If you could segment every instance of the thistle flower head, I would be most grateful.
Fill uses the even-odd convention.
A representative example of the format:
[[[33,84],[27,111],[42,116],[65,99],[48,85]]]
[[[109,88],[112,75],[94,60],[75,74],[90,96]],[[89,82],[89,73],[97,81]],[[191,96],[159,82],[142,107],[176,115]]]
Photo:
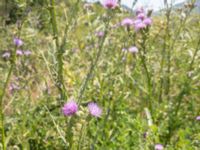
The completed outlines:
[[[130,27],[130,26],[134,24],[134,21],[130,18],[126,18],[122,20],[121,25],[124,26]]]
[[[155,150],[163,150],[164,148],[162,144],[156,144],[155,146]]]
[[[98,31],[97,33],[96,31],[96,36],[100,38],[104,36],[106,34],[102,31]]]
[[[24,53],[25,56],[28,56],[32,54],[33,53],[29,50],[25,50]]]
[[[136,15],[141,14],[139,13],[144,13],[144,8],[142,7],[138,8],[136,11]]]
[[[112,9],[116,8],[118,4],[117,0],[104,0],[102,3],[103,6],[108,9]]]
[[[146,24],[143,22],[139,22],[141,23],[136,23],[134,26],[136,31],[138,31],[142,29],[146,28]]]
[[[95,117],[100,117],[102,113],[102,109],[95,103],[94,102],[90,102],[88,105],[88,109],[91,115]]]
[[[4,52],[2,55],[2,57],[6,59],[10,57],[11,55],[11,53],[7,51],[8,52]]]
[[[133,54],[138,53],[138,48],[134,46],[133,46],[129,48],[129,52],[133,53],[135,53]]]
[[[198,121],[200,121],[200,116],[197,116],[196,119]]]
[[[65,116],[71,116],[75,114],[78,110],[78,106],[76,102],[72,100],[68,102],[63,106],[62,111]]]
[[[23,51],[21,50],[16,50],[16,55],[21,56],[23,55]]]
[[[9,90],[12,94],[12,92],[20,90],[20,87],[17,85],[13,83],[11,83],[9,87]]]
[[[143,22],[146,26],[150,26],[152,23],[152,19],[150,18],[145,18],[143,21]]]
[[[22,40],[18,38],[14,38],[14,40],[13,41],[16,46],[19,47],[23,45],[23,41]]]
[[[138,19],[144,20],[146,17],[145,13],[139,13],[137,16]]]
[[[142,21],[141,19],[137,19],[135,20],[134,21],[134,25],[136,25],[143,22]]]

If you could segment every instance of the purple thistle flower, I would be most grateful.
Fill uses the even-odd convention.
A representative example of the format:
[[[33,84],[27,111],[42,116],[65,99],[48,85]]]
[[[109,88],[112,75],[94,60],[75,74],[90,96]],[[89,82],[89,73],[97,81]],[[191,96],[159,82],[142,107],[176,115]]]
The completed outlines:
[[[130,26],[134,24],[134,21],[133,20],[129,18],[126,18],[122,20],[121,25],[124,26],[130,27]]]
[[[134,21],[134,25],[141,23],[142,23],[142,20],[141,19],[137,19],[135,20]]]
[[[103,6],[108,9],[113,9],[117,7],[118,5],[117,0],[104,0],[102,3]]]
[[[3,58],[9,58],[11,55],[11,53],[9,52],[4,52],[2,55]]]
[[[143,21],[143,22],[146,26],[150,26],[152,23],[152,19],[150,18],[145,18]]]
[[[163,150],[164,148],[162,144],[156,144],[155,146],[155,150]]]
[[[76,102],[72,100],[68,102],[67,102],[62,109],[63,114],[66,116],[71,116],[75,114],[78,110],[78,106]]]
[[[21,56],[23,55],[23,51],[21,50],[16,50],[16,55]]]
[[[133,54],[138,53],[138,48],[134,46],[133,46],[129,48],[129,52],[133,53],[135,53]]]
[[[20,87],[17,85],[13,83],[11,83],[9,87],[9,91],[12,93],[15,91],[20,90]]]
[[[23,45],[23,41],[22,40],[18,38],[14,38],[14,40],[13,41],[16,46],[19,47]]]
[[[200,121],[200,116],[197,116],[196,119],[198,121]]]
[[[90,102],[88,105],[88,108],[91,115],[95,117],[100,117],[102,113],[102,109],[95,103],[94,102]]]
[[[143,23],[145,22],[142,22],[138,23],[134,25],[136,31],[138,31],[142,29],[146,28],[146,24]]]
[[[27,56],[31,55],[33,53],[29,50],[25,50],[27,51],[24,51],[24,55]]]
[[[106,34],[102,31],[98,31],[97,33],[96,31],[96,36],[100,38],[104,36]]]
[[[144,11],[143,7],[141,7],[136,10],[136,15],[141,14],[139,13],[144,13]]]
[[[143,13],[139,13],[137,16],[138,19],[144,20],[146,17],[147,16]]]

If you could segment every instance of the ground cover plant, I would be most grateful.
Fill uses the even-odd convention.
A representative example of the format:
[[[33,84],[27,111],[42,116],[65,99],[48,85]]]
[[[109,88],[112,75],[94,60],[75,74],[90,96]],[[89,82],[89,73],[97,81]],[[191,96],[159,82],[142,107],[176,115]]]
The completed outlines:
[[[158,12],[144,7],[138,8],[134,11],[129,11],[123,8],[118,0],[106,0],[93,4],[78,0],[11,0],[0,1],[0,75],[1,79],[0,84],[0,149],[5,150],[63,150],[68,149],[89,150],[155,150],[200,150],[200,46],[200,16],[196,10],[200,9],[199,1],[192,0],[186,2],[182,7],[173,7],[165,2],[165,8]]]

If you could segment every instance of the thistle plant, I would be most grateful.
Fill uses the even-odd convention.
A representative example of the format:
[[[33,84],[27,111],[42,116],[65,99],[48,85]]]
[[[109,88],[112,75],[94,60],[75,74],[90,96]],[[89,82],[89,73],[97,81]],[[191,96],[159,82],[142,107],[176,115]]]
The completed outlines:
[[[51,0],[15,1],[14,6],[27,7],[30,13],[23,23],[23,31],[21,31],[22,24],[16,29],[11,18],[0,16],[0,20],[4,22],[8,20],[10,24],[0,26],[0,77],[5,80],[0,81],[1,90],[0,95],[0,149],[76,149],[80,150],[89,149],[143,149],[147,150],[182,149],[199,149],[199,126],[200,116],[199,102],[200,69],[199,64],[200,36],[200,16],[193,11],[199,5],[193,0],[183,6],[175,7],[164,0],[165,8],[157,12],[151,10],[147,10],[146,6],[137,8],[132,12],[120,5],[125,1],[117,0],[102,0],[98,3],[90,3],[78,0],[59,1]],[[18,33],[13,40],[15,47],[9,41],[13,33]],[[7,13],[11,11],[9,6],[12,1],[8,3]],[[44,25],[43,19],[49,23]],[[133,5],[140,2],[135,0]]]
[[[17,37],[18,38],[14,38],[13,42],[15,46],[14,50],[12,51],[11,58],[11,65],[8,72],[5,82],[3,86],[3,89],[1,93],[0,94],[0,121],[1,135],[1,139],[2,137],[1,141],[3,148],[3,150],[6,150],[6,137],[4,123],[5,118],[3,110],[3,102],[6,92],[7,89],[12,75],[15,68],[16,62],[16,54],[17,48],[23,45],[23,41]],[[19,30],[21,30],[21,27],[19,27]]]
[[[66,24],[64,31],[64,36],[61,38],[60,34],[59,36],[59,31],[58,29],[56,15],[55,2],[54,0],[50,0],[50,5],[49,9],[51,17],[51,22],[52,26],[53,34],[55,40],[56,50],[56,62],[57,60],[56,68],[57,72],[56,79],[56,83],[55,83],[59,91],[60,97],[60,102],[66,99],[66,91],[64,79],[63,74],[63,55],[65,52],[65,48],[67,37],[68,32],[69,28],[69,24],[73,21],[74,17],[76,17],[76,16],[78,12],[78,7],[77,7],[80,1],[81,0],[77,0],[74,8],[72,8],[76,10],[72,12],[76,12],[72,14],[74,15],[69,16],[68,22]]]

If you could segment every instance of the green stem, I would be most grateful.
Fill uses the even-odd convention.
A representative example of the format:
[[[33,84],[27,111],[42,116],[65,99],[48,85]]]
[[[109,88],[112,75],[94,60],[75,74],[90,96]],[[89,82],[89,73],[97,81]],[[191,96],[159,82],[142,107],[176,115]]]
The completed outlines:
[[[6,82],[5,82],[3,87],[3,91],[0,96],[0,122],[1,132],[2,138],[1,142],[3,147],[3,150],[6,150],[5,135],[4,123],[4,119],[3,104],[3,99],[6,93],[6,90],[8,86],[13,70],[15,66],[16,57],[16,53],[17,47],[15,47],[15,48],[12,55],[11,60],[11,66],[8,73],[6,78]]]
[[[179,111],[180,109],[181,104],[185,95],[189,94],[190,90],[190,84],[192,80],[187,74],[186,77],[186,78],[182,89],[176,98],[177,104],[175,108],[172,108],[170,112],[169,113],[169,124],[168,126],[169,132],[167,136],[167,140],[165,141],[169,141],[173,134],[174,130],[175,127],[177,127],[173,125],[175,120],[173,119],[176,119]],[[191,71],[193,67],[194,62],[200,47],[200,38],[199,38],[196,49],[191,62],[188,68],[187,73]]]
[[[182,100],[184,95],[188,93],[189,93],[189,88],[188,90],[191,80],[191,79],[187,74],[186,77],[188,79],[186,79],[182,90],[178,96],[178,104],[176,108],[175,109],[175,116],[178,114]],[[192,60],[188,68],[188,69],[187,73],[191,71],[192,70],[195,59],[196,56],[199,50],[200,46],[200,38],[199,38],[197,46],[195,50],[195,52],[193,56]]]
[[[63,57],[63,47],[64,46],[60,47],[58,35],[58,30],[56,18],[55,4],[55,0],[50,0],[50,9],[51,21],[53,32],[53,34],[55,41],[57,51],[56,54],[57,64],[58,62],[57,67],[57,78],[56,85],[60,93],[60,100],[63,100],[65,97],[64,83],[63,76],[63,59],[62,61]]]
[[[107,21],[106,26],[105,25],[106,29],[105,34],[103,38],[101,40],[99,48],[95,58],[91,63],[89,71],[85,79],[83,84],[80,89],[79,94],[77,100],[79,104],[80,102],[82,97],[86,88],[87,88],[87,85],[92,75],[93,71],[95,68],[101,55],[103,48],[104,42],[106,38],[107,32],[108,32],[107,30],[109,23],[109,21]]]
[[[3,104],[3,99],[5,95],[8,84],[14,67],[14,65],[12,64],[9,70],[9,72],[7,76],[6,81],[3,87],[3,91],[0,97],[0,113],[1,117],[0,115],[1,122],[1,126],[0,124],[1,130],[2,139],[1,143],[2,141],[3,150],[6,150],[5,135],[4,123],[4,119]]]
[[[167,25],[165,31],[165,35],[164,40],[165,42],[163,46],[162,55],[161,63],[160,76],[160,84],[159,91],[160,89],[159,94],[159,102],[162,102],[163,89],[164,79],[164,75],[163,70],[164,64],[166,57],[165,59],[166,55],[166,50],[168,46],[167,42],[168,42],[170,38],[169,31],[170,16],[171,12],[171,8],[169,9],[167,4],[166,8],[167,7],[166,17],[167,21]]]
[[[152,89],[151,76],[149,71],[147,67],[146,60],[146,44],[148,29],[147,32],[145,31],[142,33],[143,39],[141,44],[142,52],[140,50],[139,52],[141,59],[142,64],[146,75],[148,87],[148,96],[146,102],[146,104],[150,110],[151,114],[153,114],[152,111],[152,106],[151,95]]]

